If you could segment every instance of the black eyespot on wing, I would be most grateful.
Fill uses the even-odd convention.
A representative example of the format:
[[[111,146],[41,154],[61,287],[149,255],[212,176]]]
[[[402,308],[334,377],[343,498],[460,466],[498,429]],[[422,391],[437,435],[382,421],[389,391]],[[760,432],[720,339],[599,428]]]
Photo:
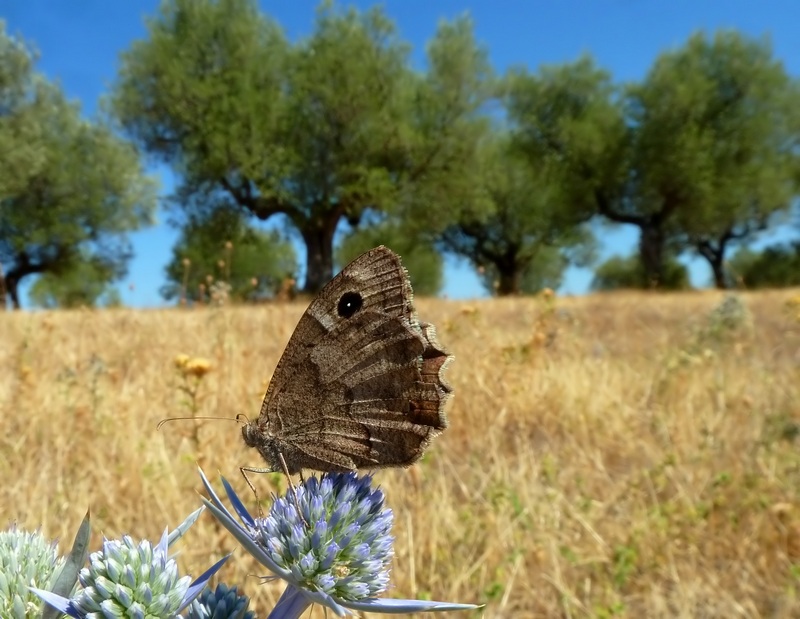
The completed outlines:
[[[349,318],[359,311],[363,305],[363,299],[360,294],[353,292],[347,292],[340,297],[337,309],[339,316],[346,318]]]

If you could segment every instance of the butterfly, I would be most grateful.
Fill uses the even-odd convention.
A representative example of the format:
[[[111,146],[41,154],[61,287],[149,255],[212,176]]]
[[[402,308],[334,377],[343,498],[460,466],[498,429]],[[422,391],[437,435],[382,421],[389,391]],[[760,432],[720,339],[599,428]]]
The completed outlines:
[[[268,469],[242,468],[251,472],[282,471],[290,475],[308,469],[325,472],[409,466],[420,458],[431,441],[449,425],[443,408],[453,389],[442,379],[442,372],[453,357],[438,344],[434,326],[417,320],[410,281],[398,255],[382,245],[357,257],[325,286],[303,314],[275,370],[258,417],[241,428],[244,442],[258,451],[268,465]]]

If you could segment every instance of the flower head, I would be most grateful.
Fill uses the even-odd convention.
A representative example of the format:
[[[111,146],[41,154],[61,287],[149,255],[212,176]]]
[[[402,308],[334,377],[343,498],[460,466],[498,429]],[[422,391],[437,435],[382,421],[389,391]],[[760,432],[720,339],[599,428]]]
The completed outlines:
[[[372,476],[359,477],[354,473],[325,473],[321,478],[310,477],[284,497],[276,498],[266,518],[252,518],[226,479],[221,479],[227,495],[241,522],[237,521],[212,488],[202,471],[201,477],[211,500],[202,499],[206,506],[255,559],[289,584],[270,616],[297,617],[313,602],[322,604],[341,616],[352,610],[368,612],[393,613],[476,609],[475,605],[426,601],[377,599],[377,595],[385,591],[389,581],[389,562],[393,554],[392,512],[384,507],[383,491],[371,488]]]
[[[221,582],[214,590],[207,588],[189,605],[186,615],[186,619],[255,619],[255,614],[248,609],[250,599],[246,596],[238,593],[237,587],[230,588]]]
[[[180,354],[175,357],[174,362],[175,367],[185,376],[194,376],[199,379],[212,370],[212,366],[211,361],[202,357],[191,357],[185,354]]]
[[[28,587],[51,588],[64,560],[58,556],[56,544],[46,540],[40,532],[26,532],[13,526],[10,530],[0,532],[0,618],[19,619],[40,615],[43,606],[42,602]]]
[[[77,619],[100,619],[108,617],[126,617],[146,619],[177,616],[205,587],[209,579],[229,557],[223,558],[193,582],[189,576],[179,577],[176,561],[168,555],[169,545],[183,534],[199,516],[202,508],[191,514],[172,534],[165,530],[160,542],[154,546],[148,539],[137,543],[128,535],[119,540],[104,540],[102,550],[90,554],[88,566],[81,569],[78,578],[80,587],[70,600],[45,590],[31,589],[41,598],[61,612]]]
[[[197,378],[201,378],[206,374],[212,370],[212,364],[208,359],[200,357],[196,357],[194,358],[190,358],[183,367],[183,372],[187,375],[195,376]]]
[[[79,615],[91,617],[94,612],[100,617],[112,614],[119,616],[171,616],[178,613],[191,581],[189,576],[179,577],[177,563],[168,556],[166,545],[153,545],[147,539],[137,543],[129,536],[125,536],[120,540],[105,540],[102,550],[91,554],[88,567],[82,569],[79,576],[81,588],[76,597],[72,599],[72,605]]]
[[[383,510],[384,496],[379,489],[371,489],[371,476],[358,477],[353,473],[332,473],[310,478],[302,485],[275,500],[267,517],[254,520],[247,528],[252,538],[262,547],[281,570],[283,576],[301,588],[322,592],[338,599],[352,601],[374,597],[386,590],[389,580],[389,565],[393,552],[393,538],[390,534],[393,518],[391,510]]]

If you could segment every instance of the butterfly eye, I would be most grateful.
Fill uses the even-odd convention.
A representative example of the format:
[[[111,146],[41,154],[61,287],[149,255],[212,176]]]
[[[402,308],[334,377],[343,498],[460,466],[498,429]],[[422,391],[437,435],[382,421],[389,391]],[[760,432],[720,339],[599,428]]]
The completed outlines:
[[[351,318],[354,314],[360,310],[363,304],[363,299],[360,294],[353,292],[348,292],[343,294],[339,301],[337,309],[339,316],[346,318]]]

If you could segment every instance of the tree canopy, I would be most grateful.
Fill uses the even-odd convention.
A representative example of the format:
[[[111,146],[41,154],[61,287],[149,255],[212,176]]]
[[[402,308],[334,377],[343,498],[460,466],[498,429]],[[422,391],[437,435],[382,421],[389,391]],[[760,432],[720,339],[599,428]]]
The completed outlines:
[[[588,57],[568,66],[542,68],[538,76],[519,71],[510,74],[509,115],[518,141],[533,170],[545,169],[556,176],[571,194],[564,208],[590,210],[613,222],[638,226],[640,233],[639,254],[648,282],[664,282],[666,255],[689,248],[708,260],[719,286],[725,286],[720,270],[728,243],[745,240],[764,227],[775,212],[787,209],[797,192],[800,103],[797,81],[789,78],[765,41],[752,40],[737,32],[720,32],[714,38],[698,32],[683,47],[662,53],[642,82],[617,87]]]
[[[297,277],[297,263],[293,245],[276,230],[266,231],[253,228],[243,213],[222,206],[202,215],[194,214],[181,226],[181,236],[173,248],[172,257],[166,268],[167,283],[160,291],[166,300],[179,300],[184,303],[210,302],[215,291],[231,301],[254,301],[274,297],[286,282]]]
[[[361,254],[379,245],[385,245],[391,248],[401,256],[404,267],[408,270],[414,293],[421,296],[435,296],[441,291],[444,281],[444,268],[443,257],[436,249],[433,243],[422,238],[409,231],[402,221],[384,218],[370,225],[349,231],[344,237],[338,247],[336,254],[337,267],[341,268]]]
[[[296,277],[298,265],[290,239],[303,244],[306,292],[317,292],[333,274],[333,268],[373,245],[388,243],[403,256],[419,294],[436,294],[443,286],[443,254],[468,260],[493,295],[527,293],[558,285],[569,265],[586,266],[594,261],[596,221],[632,226],[639,232],[637,257],[611,259],[598,269],[595,286],[681,287],[687,283],[678,259],[692,253],[707,260],[717,287],[731,286],[725,257],[788,216],[800,190],[800,84],[775,56],[769,42],[733,31],[699,32],[658,56],[642,79],[622,84],[586,54],[573,62],[536,68],[514,67],[497,76],[468,16],[440,22],[420,64],[382,7],[362,11],[322,0],[310,35],[294,40],[252,0],[164,0],[147,20],[147,35],[124,52],[103,119],[87,121],[59,88],[34,71],[37,59],[22,39],[0,34],[0,287],[18,307],[20,280],[38,274],[34,302],[49,306],[108,302],[112,283],[123,276],[132,252],[127,233],[150,222],[156,202],[153,182],[144,174],[139,151],[171,168],[177,182],[171,197],[181,231],[162,291],[166,299],[207,300],[211,283],[222,285],[237,300],[265,298]],[[792,265],[790,258],[768,251],[758,258]],[[755,264],[753,254],[736,254],[740,265]]]
[[[480,173],[475,179],[478,188],[471,201],[463,205],[454,222],[442,232],[440,242],[444,249],[469,260],[480,271],[488,291],[501,295],[536,292],[538,288],[558,286],[563,272],[571,263],[585,264],[592,258],[593,238],[583,224],[584,216],[564,206],[566,199],[564,186],[550,178],[545,171],[533,171],[509,136],[501,134],[482,144],[480,156]]]
[[[408,45],[399,39],[392,23],[378,7],[359,14],[355,9],[340,10],[328,2],[321,5],[313,35],[290,45],[279,26],[260,13],[253,0],[174,0],[162,4],[157,15],[148,21],[148,39],[136,42],[124,56],[112,99],[114,111],[127,132],[150,152],[182,171],[182,196],[211,189],[227,193],[238,206],[265,220],[282,212],[305,241],[307,261],[306,291],[316,291],[332,276],[334,235],[342,220],[356,227],[365,208],[386,212],[410,200],[411,189],[445,185],[445,177],[464,173],[452,160],[471,148],[473,114],[482,102],[465,80],[480,81],[481,75],[463,75],[473,69],[474,45],[469,28],[443,24],[430,48],[431,71],[421,76],[409,68]]]
[[[731,259],[726,269],[726,273],[735,285],[753,289],[763,288],[800,286],[800,240],[789,243],[775,244],[767,247],[760,251],[755,251],[745,248],[739,250]]]
[[[644,82],[629,89],[629,104],[636,129],[635,158],[639,181],[636,186],[635,203],[652,205],[661,216],[667,234],[675,233],[682,247],[691,248],[710,263],[717,287],[726,287],[723,265],[730,242],[743,242],[766,227],[774,213],[788,210],[793,197],[797,195],[800,167],[800,90],[773,55],[769,41],[750,39],[737,32],[723,31],[711,37],[701,32],[691,37],[683,47],[660,55]]]
[[[613,256],[597,266],[591,285],[592,290],[605,291],[627,289],[640,289],[653,288],[652,283],[648,281],[648,274],[642,263],[640,255],[634,254],[627,257]],[[686,290],[691,288],[687,268],[670,255],[664,262],[663,269],[663,278],[660,283],[661,288],[667,290]]]
[[[66,269],[42,273],[31,286],[29,296],[32,303],[37,306],[50,309],[107,306],[115,306],[121,303],[119,290],[111,284],[118,276],[116,272],[117,265],[105,261],[99,256],[86,255],[75,261]]]
[[[0,33],[0,148],[5,159],[0,166],[0,261],[4,269],[5,288],[14,307],[20,307],[19,282],[30,275],[47,273],[53,276],[81,271],[80,264],[86,262],[111,280],[122,276],[132,252],[126,234],[149,223],[155,206],[155,184],[143,173],[138,155],[133,146],[120,139],[107,124],[83,120],[77,106],[67,101],[59,88],[34,71],[34,59],[23,43],[7,35],[3,29]]]
[[[630,166],[630,134],[620,96],[620,88],[613,83],[609,73],[597,67],[591,57],[585,56],[575,62],[556,66],[543,66],[536,75],[522,69],[512,69],[505,78],[507,107],[512,138],[520,154],[526,159],[531,174],[539,175],[560,190],[561,208],[577,221],[585,221],[597,214],[607,216],[626,205],[627,178]]]

